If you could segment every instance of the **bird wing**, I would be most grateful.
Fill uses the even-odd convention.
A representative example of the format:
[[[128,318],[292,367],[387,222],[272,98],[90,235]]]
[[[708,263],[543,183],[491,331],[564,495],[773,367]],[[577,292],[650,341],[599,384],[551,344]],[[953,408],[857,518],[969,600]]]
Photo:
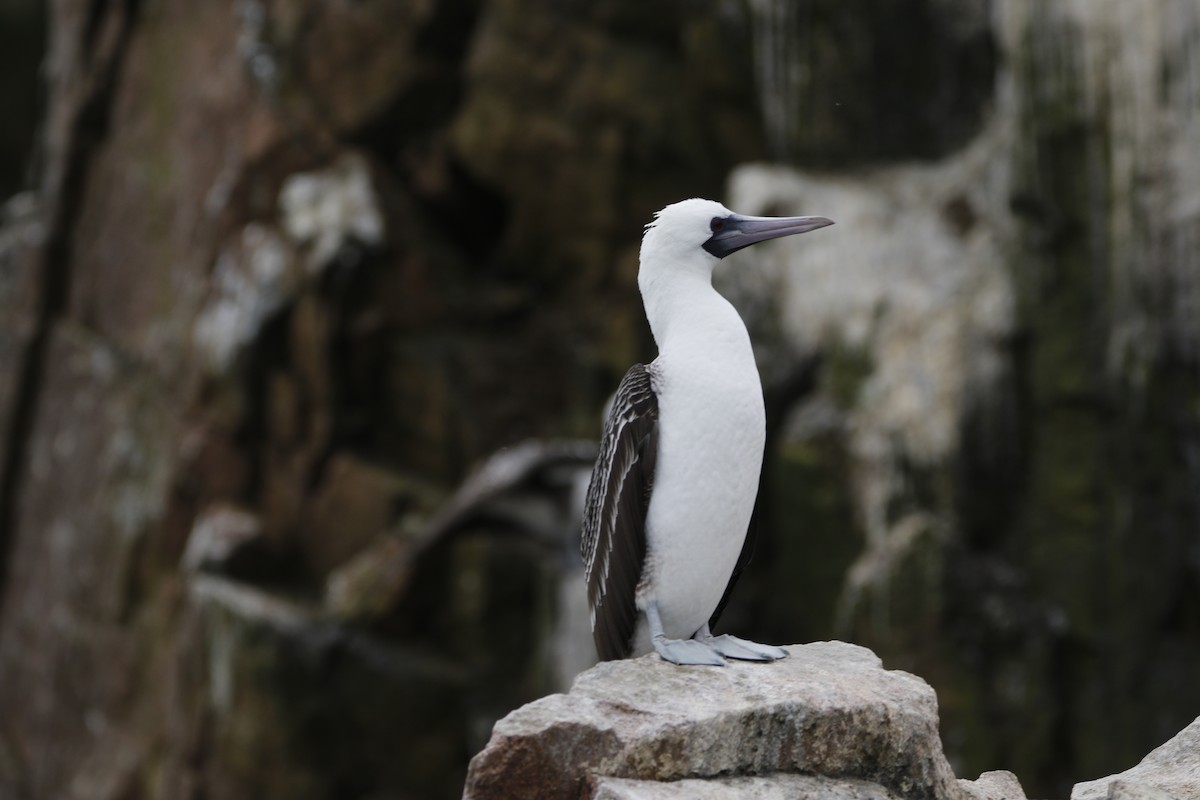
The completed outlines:
[[[604,434],[587,493],[581,547],[584,562],[594,641],[601,661],[628,657],[638,618],[635,593],[642,576],[646,550],[645,519],[655,472],[658,437],[658,401],[651,384],[651,374],[643,364],[633,366],[622,380],[605,424]]]

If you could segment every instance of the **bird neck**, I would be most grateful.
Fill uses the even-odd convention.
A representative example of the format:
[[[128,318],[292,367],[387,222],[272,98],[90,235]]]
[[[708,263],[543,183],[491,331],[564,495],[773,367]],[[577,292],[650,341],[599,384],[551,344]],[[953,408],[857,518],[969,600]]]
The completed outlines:
[[[731,304],[712,287],[711,272],[702,270],[680,271],[643,275],[639,282],[648,321],[660,354],[692,350],[698,356],[714,359],[754,360],[748,334],[741,318]]]

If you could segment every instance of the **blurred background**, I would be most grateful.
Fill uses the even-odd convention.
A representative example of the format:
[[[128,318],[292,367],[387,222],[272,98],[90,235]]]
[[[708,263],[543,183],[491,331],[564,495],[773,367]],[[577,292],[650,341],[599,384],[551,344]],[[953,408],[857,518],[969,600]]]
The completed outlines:
[[[937,688],[946,749],[959,776],[1010,768],[1031,797],[1065,797],[1072,783],[1125,769],[1200,714],[1200,8],[1194,0],[671,0],[653,5],[633,0],[0,0],[0,721],[0,797],[129,800],[168,798],[452,798],[497,717],[565,686],[592,658],[576,545],[579,511],[606,399],[629,365],[655,355],[635,285],[641,228],[662,205],[691,196],[713,197],[744,214],[825,214],[839,224],[821,233],[754,248],[722,263],[717,282],[744,315],[757,345],[770,422],[759,550],[721,624],[759,641],[854,640]]]

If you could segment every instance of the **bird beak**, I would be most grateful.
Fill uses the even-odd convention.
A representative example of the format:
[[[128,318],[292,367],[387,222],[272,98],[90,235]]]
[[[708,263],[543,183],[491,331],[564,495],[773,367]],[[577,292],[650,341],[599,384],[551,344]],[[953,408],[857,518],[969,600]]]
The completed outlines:
[[[758,217],[733,214],[722,219],[719,228],[715,228],[711,237],[704,244],[702,248],[719,259],[741,249],[766,240],[804,233],[834,224],[832,220],[817,216],[779,217]]]

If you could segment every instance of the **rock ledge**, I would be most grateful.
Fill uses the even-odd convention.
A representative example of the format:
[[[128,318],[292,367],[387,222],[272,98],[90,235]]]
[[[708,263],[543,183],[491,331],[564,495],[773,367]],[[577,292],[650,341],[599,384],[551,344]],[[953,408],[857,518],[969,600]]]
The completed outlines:
[[[790,646],[791,658],[769,664],[736,663],[724,668],[680,668],[652,657],[603,663],[580,675],[569,693],[549,696],[514,711],[496,724],[489,744],[471,763],[463,798],[581,798],[753,797],[990,799],[995,783],[957,781],[941,750],[935,692],[922,680],[905,672],[885,670],[872,651],[838,641]],[[1019,785],[1009,775],[1005,787],[1023,800]],[[799,795],[797,780],[806,785]]]

